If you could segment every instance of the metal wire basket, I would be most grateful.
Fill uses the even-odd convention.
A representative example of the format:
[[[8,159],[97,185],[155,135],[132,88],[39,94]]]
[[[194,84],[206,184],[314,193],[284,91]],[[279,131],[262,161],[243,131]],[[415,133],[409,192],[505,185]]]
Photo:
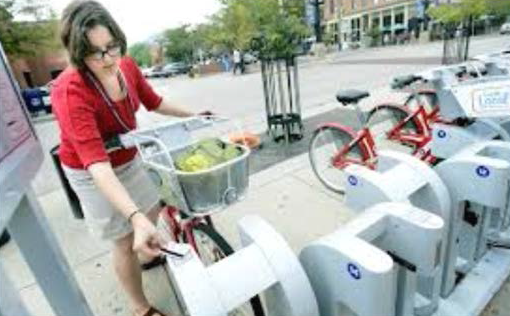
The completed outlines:
[[[175,165],[175,160],[179,155],[193,147],[206,135],[210,138],[212,134],[209,128],[213,128],[220,122],[231,121],[221,118],[214,117],[213,119],[193,118],[163,124],[152,128],[130,132],[123,138],[122,143],[130,142],[138,148],[142,160],[153,176],[157,178],[157,182],[160,186],[162,195],[175,200],[179,207],[190,216],[208,214],[219,211],[244,198],[247,192],[249,181],[249,173],[248,158],[251,150],[246,146],[231,143],[225,135],[218,137],[224,144],[231,144],[240,152],[238,157],[218,164],[213,167],[195,172],[189,172],[178,170]]]

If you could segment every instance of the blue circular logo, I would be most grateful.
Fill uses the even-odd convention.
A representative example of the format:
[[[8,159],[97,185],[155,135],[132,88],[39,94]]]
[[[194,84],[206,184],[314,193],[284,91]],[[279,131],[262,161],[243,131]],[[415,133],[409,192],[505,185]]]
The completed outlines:
[[[347,270],[351,277],[357,280],[361,279],[361,272],[358,267],[354,264],[353,263],[349,263],[347,266]]]
[[[490,170],[485,166],[479,166],[478,168],[477,166],[476,172],[479,177],[486,178],[490,176]]]
[[[439,130],[437,133],[438,137],[441,138],[445,138],[447,134],[446,133],[444,130]]]
[[[352,186],[356,186],[358,184],[358,180],[354,175],[353,177],[352,175],[348,177],[348,181]]]

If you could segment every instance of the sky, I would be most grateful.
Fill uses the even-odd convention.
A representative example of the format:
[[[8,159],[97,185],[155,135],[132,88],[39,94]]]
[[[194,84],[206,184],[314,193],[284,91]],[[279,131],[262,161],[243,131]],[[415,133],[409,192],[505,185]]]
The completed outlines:
[[[129,46],[137,42],[146,40],[166,29],[179,26],[183,24],[193,24],[204,22],[208,16],[213,14],[219,10],[220,5],[218,0],[116,0],[99,0],[110,12],[114,18],[126,34]],[[56,12],[59,17],[62,11],[71,0],[47,0]]]

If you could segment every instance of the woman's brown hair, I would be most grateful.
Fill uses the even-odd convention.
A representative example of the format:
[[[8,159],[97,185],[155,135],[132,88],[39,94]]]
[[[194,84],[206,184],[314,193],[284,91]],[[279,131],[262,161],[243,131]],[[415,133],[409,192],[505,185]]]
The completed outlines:
[[[96,1],[90,0],[75,0],[66,7],[63,12],[61,22],[61,31],[60,35],[63,44],[66,48],[70,56],[70,60],[72,64],[80,69],[86,69],[84,58],[92,52],[93,48],[87,37],[87,31],[99,25],[106,27],[110,32],[112,36],[121,47],[121,54],[125,55],[127,48],[127,43],[125,35],[118,25],[107,10],[102,5]]]

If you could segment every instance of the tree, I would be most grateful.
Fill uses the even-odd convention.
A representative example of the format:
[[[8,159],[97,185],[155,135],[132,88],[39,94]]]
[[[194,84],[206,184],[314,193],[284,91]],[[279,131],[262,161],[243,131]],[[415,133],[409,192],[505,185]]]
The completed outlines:
[[[309,31],[304,21],[304,1],[260,0],[222,0],[224,7],[212,19],[213,26],[216,30],[213,40],[218,45],[222,45],[229,49],[247,50],[252,49],[257,51],[263,56],[285,56],[293,54],[300,39],[308,35]]]
[[[145,67],[150,66],[152,62],[151,57],[150,51],[150,47],[148,44],[144,43],[136,43],[129,48],[129,55],[131,55],[136,61],[139,65]]]
[[[251,40],[256,32],[256,27],[254,18],[247,5],[247,4],[237,0],[228,0],[223,2],[224,6],[220,11],[211,18],[212,28],[216,31],[212,34],[211,41],[218,46],[223,47],[229,50],[237,49],[240,50],[246,50],[249,48]]]
[[[510,1],[502,0],[486,0],[487,2],[486,8],[489,13],[500,17],[505,17],[505,18],[510,15]]]
[[[189,62],[193,61],[195,42],[194,35],[189,25],[184,25],[179,27],[171,29],[166,30],[163,34],[161,38],[165,51],[165,56],[171,60],[176,61],[184,61]]]
[[[491,14],[498,15],[506,15],[510,14],[510,1],[506,0],[460,0],[458,3],[444,4],[429,9],[429,14],[438,21],[445,23],[459,23],[471,18],[477,18],[483,15]]]
[[[5,53],[11,57],[33,56],[42,49],[59,47],[59,42],[56,35],[58,27],[58,22],[54,13],[44,2],[32,0],[0,0],[0,37]]]

